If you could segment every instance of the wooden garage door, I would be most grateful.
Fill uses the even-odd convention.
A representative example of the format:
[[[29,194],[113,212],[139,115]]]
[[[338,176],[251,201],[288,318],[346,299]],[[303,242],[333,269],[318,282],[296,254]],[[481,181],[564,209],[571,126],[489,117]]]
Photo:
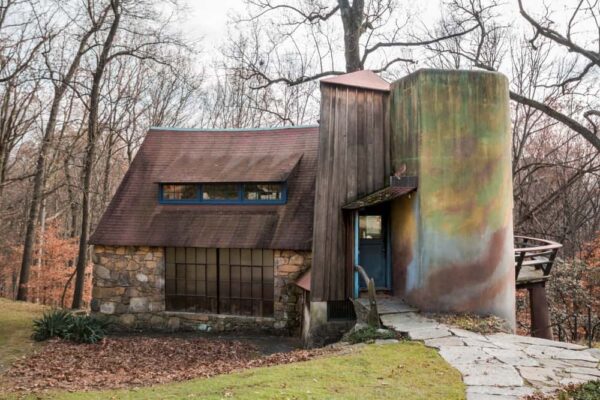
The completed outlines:
[[[165,285],[166,309],[172,311],[211,313],[256,316],[273,316],[274,280],[274,250],[253,249],[179,248],[165,248],[166,256],[166,278]]]

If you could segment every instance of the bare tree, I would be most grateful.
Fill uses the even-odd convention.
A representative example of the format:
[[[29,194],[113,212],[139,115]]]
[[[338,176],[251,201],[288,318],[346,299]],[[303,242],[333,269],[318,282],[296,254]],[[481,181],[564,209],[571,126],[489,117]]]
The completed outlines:
[[[92,170],[96,148],[98,132],[98,120],[101,84],[103,76],[111,55],[111,50],[121,21],[122,7],[120,0],[111,0],[109,5],[112,17],[107,34],[100,48],[100,52],[97,58],[96,66],[92,74],[91,91],[88,110],[87,144],[84,161],[82,190],[83,194],[82,208],[81,231],[79,239],[79,249],[76,267],[75,289],[73,296],[72,308],[76,309],[81,307],[84,286],[85,270],[87,266],[87,255],[90,220],[90,190],[92,175]]]
[[[170,47],[175,48],[188,48],[175,37],[164,33],[163,27],[168,21],[161,18],[156,10],[157,3],[153,1],[109,0],[109,6],[111,17],[106,20],[106,32],[103,36],[98,46],[98,54],[93,62],[89,97],[86,104],[88,111],[87,144],[84,158],[82,190],[81,228],[76,269],[75,289],[73,297],[72,308],[81,308],[85,276],[88,259],[88,241],[91,222],[91,186],[100,130],[98,122],[101,100],[101,93],[105,72],[111,62],[117,59],[129,57],[168,66],[172,72],[178,71],[171,64],[171,59],[160,52],[161,48]],[[183,102],[173,110],[160,110],[161,115],[157,118],[163,120],[168,114],[178,120],[182,111],[181,106],[188,102],[180,97]],[[174,98],[168,91],[175,86],[159,89],[160,94],[164,93],[170,98]],[[160,88],[163,82],[159,81],[153,87]],[[153,101],[152,106],[160,103]],[[170,106],[177,103],[170,102]]]
[[[369,68],[377,72],[385,71],[399,64],[414,64],[418,61],[410,56],[409,50],[456,38],[477,29],[476,21],[472,19],[459,21],[460,29],[437,36],[426,36],[408,28],[413,16],[403,13],[394,0],[339,0],[331,6],[322,1],[300,0],[293,2],[274,2],[270,0],[247,0],[250,15],[238,19],[238,24],[251,24],[256,30],[258,21],[265,31],[252,36],[257,39],[252,44],[253,51],[242,58],[244,78],[250,80],[257,77],[262,83],[255,88],[261,88],[279,83],[293,86],[327,76]],[[343,67],[336,67],[339,47],[335,37],[342,30]],[[281,67],[289,61],[306,66],[292,74]]]
[[[82,58],[89,49],[88,42],[95,32],[101,28],[108,11],[108,6],[98,12],[90,4],[85,12],[89,23],[83,32],[79,32],[79,38],[76,50],[65,71],[56,71],[50,68],[51,62],[49,56],[52,46],[45,51],[46,64],[49,68],[54,91],[48,117],[41,142],[37,159],[33,184],[32,195],[27,222],[20,273],[19,288],[17,296],[17,300],[27,300],[27,287],[32,260],[33,246],[35,238],[35,229],[40,205],[43,197],[44,177],[47,156],[54,135],[61,102],[77,71]],[[74,17],[79,20],[81,15]],[[52,41],[47,43],[52,45]]]
[[[553,20],[550,10],[546,6],[544,18],[537,20],[524,8],[522,0],[518,0],[519,10],[524,19],[531,25],[534,31],[534,36],[530,39],[530,43],[534,48],[540,36],[567,50],[567,52],[576,56],[569,69],[568,73],[560,76],[558,80],[550,85],[559,87],[566,93],[575,86],[581,85],[588,76],[596,76],[600,66],[600,8],[597,0],[577,0],[575,6],[571,11],[565,29],[565,33],[561,33],[555,28],[558,24]],[[591,108],[584,111],[582,116],[586,119],[587,127],[581,122],[550,105],[535,100],[516,93],[511,93],[511,99],[539,110],[565,125],[582,136],[600,152],[600,138],[598,134],[598,124],[600,120],[600,111],[596,108]],[[578,42],[578,36],[575,32],[582,23],[592,24],[591,29],[587,29],[585,36],[586,40],[582,43]]]

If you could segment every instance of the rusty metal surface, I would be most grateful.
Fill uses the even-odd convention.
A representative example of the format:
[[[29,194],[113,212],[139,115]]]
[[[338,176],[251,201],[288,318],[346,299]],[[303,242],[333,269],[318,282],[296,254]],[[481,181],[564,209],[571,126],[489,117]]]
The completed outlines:
[[[322,79],[320,82],[324,84],[340,85],[387,92],[390,90],[390,84],[372,71],[368,70],[364,70],[336,76],[330,78]]]
[[[268,154],[261,153],[236,155],[213,153],[194,153],[186,152],[172,161],[159,178],[159,182],[180,183],[211,182],[281,182],[286,181],[300,161],[303,153],[293,153],[284,148],[279,152]]]
[[[407,187],[389,186],[364,197],[360,198],[345,205],[342,208],[346,210],[354,210],[375,205],[392,200],[406,194],[413,192],[417,187]]]
[[[419,177],[419,187],[413,199],[407,200],[405,196],[392,201],[392,226],[393,278],[400,281],[401,287],[395,286],[397,293],[422,310],[464,312],[497,315],[515,325],[515,283],[512,216],[511,143],[507,79],[501,74],[477,71],[420,70],[393,84],[390,95],[390,110],[392,133],[392,170]]]
[[[309,269],[303,273],[294,283],[298,286],[306,291],[310,291],[311,289],[311,269]]]
[[[227,247],[311,250],[318,139],[318,126],[261,130],[217,131],[201,131],[152,129],[147,135],[136,156],[90,240],[90,244],[191,247]],[[217,157],[226,155],[232,159],[254,157],[263,158],[271,156],[276,157],[282,153],[291,155],[290,166],[299,154],[303,155],[288,180],[288,200],[286,205],[161,205],[158,201],[158,184],[175,160],[202,155]],[[220,171],[215,169],[214,174],[218,175]]]

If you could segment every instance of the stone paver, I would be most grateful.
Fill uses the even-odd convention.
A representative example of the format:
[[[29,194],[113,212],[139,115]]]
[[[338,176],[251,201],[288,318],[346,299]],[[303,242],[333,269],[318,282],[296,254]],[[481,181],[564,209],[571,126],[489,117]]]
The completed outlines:
[[[537,338],[501,333],[486,335],[446,326],[412,311],[403,313],[382,315],[381,319],[384,325],[406,335],[413,340],[423,340],[425,345],[437,349],[442,357],[462,374],[464,383],[467,387],[467,400],[485,400],[518,399],[538,391],[550,392],[562,385],[570,383],[582,383],[600,378],[600,349],[588,349],[583,346]]]

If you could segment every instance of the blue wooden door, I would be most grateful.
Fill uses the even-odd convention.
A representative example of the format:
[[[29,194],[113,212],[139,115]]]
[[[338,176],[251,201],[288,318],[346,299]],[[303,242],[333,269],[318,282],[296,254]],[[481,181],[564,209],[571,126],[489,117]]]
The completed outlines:
[[[374,279],[376,288],[386,289],[390,287],[388,280],[387,245],[386,219],[384,213],[359,215],[359,256],[361,267],[362,265],[369,277]],[[366,286],[362,278],[360,281],[360,287],[365,288]]]

